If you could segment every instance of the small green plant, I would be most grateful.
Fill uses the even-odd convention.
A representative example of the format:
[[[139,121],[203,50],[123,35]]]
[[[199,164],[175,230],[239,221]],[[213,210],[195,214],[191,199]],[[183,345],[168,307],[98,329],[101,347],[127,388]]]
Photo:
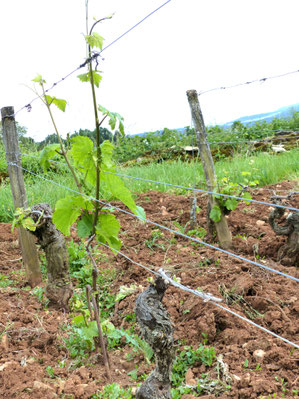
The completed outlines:
[[[286,387],[288,387],[288,381],[284,381],[286,380],[284,378],[280,378],[276,376],[274,377],[276,381],[280,384],[280,388],[282,392],[281,395],[281,397],[285,397],[286,393],[290,390]]]
[[[190,387],[186,387],[182,386],[180,387],[179,387],[171,389],[171,391],[172,399],[179,399],[185,394],[194,394],[194,389]]]
[[[249,364],[249,363],[248,359],[245,359],[244,364],[244,368],[248,368]]]
[[[46,309],[48,307],[49,301],[45,294],[45,287],[36,287],[32,289],[31,294],[37,298],[38,302],[42,304]]]
[[[183,351],[179,353],[174,363],[173,367],[172,378],[173,386],[178,387],[184,382],[186,373],[188,369],[194,367],[192,366],[204,364],[209,367],[213,364],[216,354],[214,347],[210,347],[201,345],[195,350],[190,346],[185,346]]]
[[[128,390],[126,390],[115,383],[113,383],[113,384],[105,386],[102,392],[98,392],[90,397],[93,399],[121,399],[119,398],[126,399],[133,399],[132,391],[130,387]]]
[[[43,252],[39,252],[39,256],[41,267],[41,269],[43,281],[46,281],[47,279],[47,262],[45,253],[42,251]]]
[[[77,243],[72,239],[67,243],[67,248],[69,256],[70,273],[72,273],[78,271],[83,267],[90,264],[90,260],[88,258],[84,244],[80,241],[81,242]]]
[[[192,236],[194,236],[200,239],[202,239],[206,236],[207,232],[204,228],[200,227],[192,230],[189,230],[187,233],[187,235]]]
[[[202,332],[201,334],[203,337],[203,343],[205,346],[208,342],[208,333],[206,333]]]
[[[72,318],[72,326],[69,330],[69,336],[63,340],[71,358],[76,358],[77,364],[81,365],[83,359],[86,359],[94,350],[94,339],[98,339],[98,330],[96,321],[90,321],[89,311],[86,309],[81,309],[81,314]],[[136,335],[124,330],[115,328],[113,324],[108,320],[104,320],[101,324],[102,330],[108,341],[108,348],[111,349],[121,346],[121,338],[124,338],[126,343],[132,347],[134,352],[143,352],[145,360],[146,360],[149,364],[153,356],[153,352],[150,346],[143,340]]]
[[[47,366],[46,369],[48,376],[52,379],[56,378],[55,377],[55,373],[54,370],[51,366]]]
[[[2,331],[0,331],[0,341],[2,337],[10,328],[11,327],[12,327],[14,323],[7,323]]]
[[[149,248],[152,249],[155,247],[165,250],[165,248],[163,244],[159,242],[160,239],[164,237],[164,235],[160,230],[156,229],[154,230],[153,230],[151,234],[151,238],[145,241],[145,245]]]
[[[0,288],[5,288],[9,286],[12,286],[14,282],[8,278],[5,274],[1,273],[0,274]]]
[[[108,339],[108,344],[110,339],[111,340],[117,340],[119,343],[121,338],[125,338],[126,343],[130,345],[135,353],[140,352],[142,352],[147,363],[150,364],[151,360],[153,357],[153,351],[152,349],[147,342],[141,339],[138,335],[132,334],[131,334],[127,331],[121,329],[117,329],[112,325],[115,328],[111,328],[109,332],[106,334]]]
[[[93,270],[91,263],[87,261],[88,262],[77,271],[73,271],[71,274],[77,281],[78,287],[84,288],[87,284],[91,285],[92,283],[92,268]]]
[[[179,222],[175,221],[172,222],[174,225],[178,230],[181,234],[185,234],[186,231],[188,226],[190,225],[190,222],[188,222],[184,225],[186,226],[182,226]]]
[[[253,187],[257,186],[260,183],[256,180],[251,181],[249,178],[251,176],[251,172],[241,172],[243,179],[242,184],[232,182],[229,176],[226,176],[221,179],[220,184],[217,190],[221,194],[243,198],[246,204],[250,204],[251,203],[245,199],[252,199],[251,194],[245,191],[248,186]],[[219,195],[213,196],[218,199],[218,204],[213,206],[211,210],[209,215],[211,219],[215,222],[219,222],[221,220],[222,214],[226,215],[237,208],[238,205],[241,200],[236,198],[226,197]]]
[[[129,375],[131,379],[137,381],[138,379],[138,365],[136,365],[134,369],[127,373],[128,375],[128,377]]]
[[[260,313],[255,309],[248,303],[246,301],[243,296],[236,292],[236,288],[234,287],[230,288],[230,289],[225,286],[225,284],[220,284],[219,287],[219,291],[224,298],[226,303],[230,305],[233,304],[240,304],[242,307],[244,311],[248,316],[250,319],[254,319],[263,315]]]

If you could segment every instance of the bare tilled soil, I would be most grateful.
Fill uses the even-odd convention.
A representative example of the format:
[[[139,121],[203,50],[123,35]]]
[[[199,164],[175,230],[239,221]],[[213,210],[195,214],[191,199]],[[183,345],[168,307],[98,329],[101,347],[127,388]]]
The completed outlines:
[[[4,274],[13,282],[6,287],[0,288],[0,398],[88,398],[108,383],[101,356],[96,358],[93,352],[87,362],[76,369],[63,342],[66,333],[66,326],[74,316],[42,305],[26,284],[21,262],[21,254],[16,233],[12,234],[10,224],[0,224],[0,285]],[[133,260],[156,270],[162,267],[181,279],[181,283],[194,289],[200,289],[223,299],[222,305],[273,332],[299,345],[299,301],[298,282],[253,265],[164,230],[159,233],[157,226],[140,222],[126,214],[119,213],[122,226],[121,238],[123,242],[122,251]],[[207,345],[214,346],[218,358],[211,367],[198,363],[187,373],[186,380],[187,385],[207,372],[212,378],[222,380],[224,388],[217,396],[221,398],[293,398],[299,395],[299,350],[209,302],[205,303],[198,297],[171,286],[166,292],[163,302],[169,311],[173,325],[178,354],[186,344],[195,348],[207,339]],[[299,278],[299,269],[294,265],[284,265],[277,262],[278,249],[286,242],[286,237],[277,237],[268,224],[269,207],[259,204],[247,205],[243,203],[227,217],[233,236],[234,253],[290,275]],[[137,197],[137,203],[144,207],[148,219],[178,231],[184,228],[190,217],[190,198],[151,191]],[[118,272],[110,290],[116,295],[121,285],[138,284],[144,289],[148,286],[149,272],[135,265],[120,255],[115,256],[105,248],[100,250],[107,255],[98,264],[99,269],[116,268]],[[136,381],[126,374],[138,364],[138,375],[149,374],[154,365],[147,365],[141,354],[129,361],[126,355],[132,349],[124,344],[119,349],[109,351],[113,382],[119,383],[123,387],[136,387]],[[125,316],[133,313],[138,292],[120,301],[109,318],[116,327],[129,328],[133,319]],[[198,226],[207,230],[206,215],[207,196],[198,196],[198,205],[201,209],[197,215]],[[254,199],[268,202],[272,192],[255,189],[252,194]],[[287,181],[271,187],[278,191],[294,189],[296,183]],[[289,205],[298,208],[299,200],[299,194],[289,201]],[[203,393],[203,398],[215,398],[217,393],[212,391]],[[201,239],[217,246],[208,235]],[[51,378],[46,369],[50,366],[54,373]],[[193,398],[189,393],[184,399]]]

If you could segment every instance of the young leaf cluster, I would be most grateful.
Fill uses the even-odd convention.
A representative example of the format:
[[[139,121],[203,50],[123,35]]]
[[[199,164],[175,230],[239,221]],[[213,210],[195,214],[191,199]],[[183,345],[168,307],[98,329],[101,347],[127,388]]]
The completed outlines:
[[[257,186],[259,182],[257,180],[251,181],[249,180],[248,176],[251,177],[251,172],[241,172],[244,177],[242,184],[232,182],[228,176],[224,177],[221,181],[220,187],[217,191],[222,194],[239,197],[244,199],[244,201],[247,205],[251,202],[245,200],[253,198],[249,192],[245,191],[248,186],[253,187]],[[214,197],[218,199],[218,204],[213,206],[211,210],[209,215],[211,219],[215,222],[219,222],[221,220],[222,212],[226,215],[237,208],[238,205],[241,200],[239,199],[228,197],[224,197],[221,195],[215,195]]]
[[[53,221],[62,233],[69,236],[71,227],[77,220],[77,228],[79,237],[87,237],[91,234],[93,222],[92,211],[94,207],[94,200],[87,196],[81,195],[68,196],[59,200],[56,204],[55,211],[53,215]],[[112,158],[114,146],[110,141],[105,141],[100,145],[101,151],[101,155],[100,176],[102,189],[109,192],[115,198],[121,201],[135,214],[143,218],[145,217],[144,210],[136,205],[130,192],[125,186],[123,182],[118,176],[110,174],[116,172],[116,166]],[[71,139],[71,148],[68,153],[77,173],[80,177],[86,187],[95,186],[96,182],[96,149],[92,140],[87,137],[81,136],[76,136]],[[113,213],[113,209],[102,206],[99,215],[96,227],[96,234],[99,241],[107,244],[114,249],[119,250],[121,245],[118,235],[121,225]],[[55,153],[55,144],[50,148],[46,147],[42,153],[43,166],[46,167],[49,162],[49,157]]]
[[[35,231],[39,223],[42,216],[42,213],[39,218],[37,222],[34,222],[34,221],[30,215],[31,213],[31,209],[29,208],[26,209],[22,208],[17,208],[14,214],[14,219],[12,223],[12,230],[13,232],[15,227],[19,227],[21,226],[30,231]]]

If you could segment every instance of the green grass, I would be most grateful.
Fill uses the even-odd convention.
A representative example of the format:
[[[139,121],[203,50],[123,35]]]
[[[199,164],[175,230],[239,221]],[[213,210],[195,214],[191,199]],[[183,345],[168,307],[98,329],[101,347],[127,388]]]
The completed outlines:
[[[270,184],[274,184],[286,179],[293,180],[299,180],[299,149],[294,149],[284,153],[274,155],[267,153],[258,153],[247,157],[243,154],[237,155],[232,159],[222,160],[215,163],[215,168],[218,180],[219,181],[226,176],[230,176],[230,181],[240,183],[244,182],[244,177],[241,172],[251,172],[250,180],[258,180],[260,187]],[[194,186],[193,182],[195,177],[196,187],[204,189],[206,187],[201,163],[196,163],[194,172],[192,163],[188,163],[179,161],[166,162],[159,164],[150,164],[146,166],[137,166],[118,169],[119,173],[130,175],[136,177],[190,187]],[[48,202],[53,208],[57,200],[67,195],[72,195],[71,191],[53,184],[37,177],[27,174],[25,177],[27,197],[29,206],[42,202]],[[156,190],[162,192],[173,192],[179,194],[185,194],[186,190],[179,189],[159,184],[146,182],[124,178],[125,183],[132,192],[140,193],[152,190]],[[13,206],[11,193],[9,184],[0,185],[0,222],[11,222],[13,215]],[[56,175],[52,172],[45,175],[39,174],[62,185],[77,190],[70,175],[70,174],[61,173]],[[110,197],[105,200],[109,201]]]
[[[53,208],[58,199],[65,197],[67,195],[73,194],[67,189],[46,181],[35,176],[25,177],[25,185],[28,203],[28,207],[38,203],[45,202],[49,203]],[[8,223],[12,220],[14,211],[11,191],[9,183],[0,185],[0,222]],[[52,180],[62,185],[77,190],[70,175],[54,175],[53,173],[45,175],[41,172],[40,175],[50,180]]]
[[[232,159],[222,160],[215,163],[215,168],[218,181],[228,175],[231,181],[241,183],[245,180],[241,172],[251,172],[250,180],[259,180],[260,187],[270,184],[274,184],[286,179],[295,180],[299,180],[299,149],[294,149],[288,152],[275,155],[267,153],[260,153],[247,157],[243,155],[238,155]],[[179,161],[166,162],[159,164],[152,164],[145,166],[137,166],[119,169],[119,173],[121,173],[136,177],[190,187],[193,187],[194,173],[195,177],[196,187],[201,188],[206,188],[203,170],[201,163],[196,163],[194,172],[192,163],[183,162]],[[162,192],[169,192],[184,193],[184,190],[154,183],[150,183],[131,179],[124,179],[129,188],[135,192],[145,192],[149,190],[156,190]]]

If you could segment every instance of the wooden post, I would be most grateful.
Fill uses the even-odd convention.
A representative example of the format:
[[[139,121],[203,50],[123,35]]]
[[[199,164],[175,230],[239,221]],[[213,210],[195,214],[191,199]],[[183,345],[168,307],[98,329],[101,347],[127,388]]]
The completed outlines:
[[[3,138],[5,149],[11,188],[13,199],[15,209],[21,207],[27,208],[27,201],[23,174],[21,169],[17,166],[21,166],[21,162],[20,151],[18,143],[18,138],[14,115],[14,107],[3,107],[1,111],[3,134]],[[33,237],[28,231],[21,227],[18,230],[23,262],[29,284],[33,287],[41,283],[42,278],[37,251]]]
[[[201,160],[202,162],[208,191],[214,192],[216,187],[217,182],[212,155],[211,154],[206,132],[205,126],[198,98],[197,90],[187,90],[187,96],[190,107],[193,123],[195,128],[197,144],[199,148]],[[221,247],[225,249],[230,248],[232,244],[232,239],[225,216],[222,214],[220,222],[215,222],[215,224],[217,235]],[[217,204],[217,199],[213,195],[209,195],[209,201],[211,209]]]

